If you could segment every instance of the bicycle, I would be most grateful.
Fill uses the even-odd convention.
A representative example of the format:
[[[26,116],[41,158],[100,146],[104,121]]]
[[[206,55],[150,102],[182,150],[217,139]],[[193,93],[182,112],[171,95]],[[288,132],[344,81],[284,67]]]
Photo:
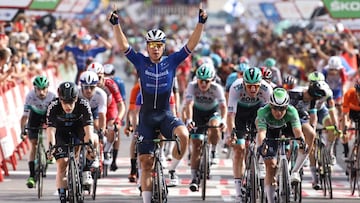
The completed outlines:
[[[25,130],[38,130],[38,135],[37,144],[34,163],[35,163],[35,179],[37,186],[37,194],[39,199],[42,197],[43,193],[43,178],[46,177],[46,172],[48,165],[47,159],[46,156],[46,151],[43,140],[44,140],[44,135],[43,130],[47,129],[46,128],[40,127],[26,127]]]
[[[80,146],[89,146],[93,151],[92,146],[92,144],[88,142],[89,143],[75,143],[75,139],[70,132],[69,136],[71,136],[69,144],[54,145],[50,147],[52,151],[56,149],[54,148],[61,147],[65,147],[67,148],[68,158],[67,177],[68,191],[68,198],[70,203],[83,203],[84,201],[84,197],[82,183],[82,170],[80,170],[80,162],[78,162],[76,156],[75,158],[75,154],[76,152],[75,147]]]
[[[165,203],[167,202],[168,190],[162,164],[160,160],[161,160],[161,148],[160,143],[163,142],[175,141],[176,143],[177,151],[179,155],[180,153],[180,142],[179,138],[175,135],[174,139],[165,139],[157,138],[150,140],[145,140],[141,139],[144,137],[138,137],[137,142],[137,144],[144,143],[151,143],[155,144],[154,155],[154,163],[153,161],[154,171],[152,177],[153,179],[152,184],[153,182],[152,191],[152,202],[155,203]]]
[[[302,182],[304,173],[302,167],[299,172],[301,181],[299,182],[292,182],[291,185],[291,196],[294,202],[298,202],[301,203],[302,201]],[[298,143],[294,141],[293,140],[290,146],[290,158],[289,156],[291,170],[294,168],[299,150],[299,148],[300,148]]]
[[[324,197],[328,195],[330,199],[333,199],[332,180],[331,174],[332,170],[331,163],[331,159],[330,152],[326,147],[325,141],[323,136],[322,133],[323,130],[331,130],[336,131],[337,129],[333,126],[326,126],[328,127],[320,128],[316,129],[315,146],[315,148],[316,171],[317,171],[321,187]]]
[[[208,139],[208,134],[207,130],[210,128],[218,128],[221,126],[217,126],[201,125],[203,126],[198,126],[193,128],[190,133],[192,139],[198,139],[202,141],[201,143],[200,162],[199,166],[198,175],[197,174],[198,181],[196,182],[200,183],[202,200],[206,200],[206,190],[207,180],[210,179],[210,165],[209,156],[210,158]],[[196,131],[200,128],[204,129],[204,133],[196,133]]]
[[[243,202],[250,203],[256,203],[259,193],[262,198],[265,196],[264,191],[260,189],[259,185],[261,184],[258,175],[259,168],[258,165],[258,156],[255,144],[256,132],[257,132],[251,123],[247,122],[245,126],[245,130],[244,134],[245,144],[247,147],[247,151],[245,151],[245,170],[242,179],[242,198]],[[237,130],[233,129],[232,137],[233,139]],[[239,144],[239,138],[237,142]],[[263,178],[262,181],[263,184]]]
[[[291,186],[290,179],[290,175],[289,164],[286,151],[286,146],[290,141],[294,140],[303,141],[303,138],[285,137],[281,132],[281,128],[279,133],[280,137],[274,138],[265,138],[264,141],[266,144],[266,141],[275,141],[279,143],[277,154],[278,154],[277,169],[276,173],[277,185],[276,193],[277,195],[276,200],[280,203],[286,203],[290,202]],[[267,152],[263,152],[264,155]]]
[[[356,187],[358,191],[358,195],[360,196],[360,146],[360,138],[359,127],[360,119],[356,119],[355,121],[354,119],[355,127],[353,128],[348,128],[345,130],[354,130],[355,132],[355,140],[349,157],[346,161],[347,165],[347,172],[349,176],[351,195],[355,194]]]

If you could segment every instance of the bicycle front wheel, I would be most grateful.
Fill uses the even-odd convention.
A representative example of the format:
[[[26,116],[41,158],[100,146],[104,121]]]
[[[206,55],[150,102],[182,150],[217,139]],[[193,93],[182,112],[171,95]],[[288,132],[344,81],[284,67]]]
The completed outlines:
[[[289,178],[288,171],[289,173],[288,165],[286,162],[286,160],[281,160],[280,165],[281,163],[281,173],[279,181],[280,181],[279,196],[280,203],[286,203],[290,202],[290,191]]]
[[[206,188],[207,180],[209,173],[209,148],[207,144],[205,144],[202,151],[201,166],[200,164],[201,170],[201,188],[202,194],[201,192],[202,200],[204,200],[206,199]]]
[[[95,200],[96,198],[96,196],[97,182],[99,175],[100,177],[100,170],[99,168],[95,168],[93,172],[92,173],[93,180],[92,191],[92,199]]]
[[[68,177],[68,192],[69,202],[72,203],[77,203],[76,192],[76,175],[77,177],[75,166],[75,161],[72,159],[69,160]]]
[[[251,186],[250,191],[250,202],[252,203],[256,203],[257,196],[258,192],[258,180],[257,178],[258,176],[256,168],[256,161],[255,156],[252,156],[250,159],[250,182]]]
[[[360,198],[360,148],[358,147],[357,146],[356,154],[357,156],[355,162],[355,180],[358,191],[358,195]]]
[[[322,184],[324,197],[325,196],[328,194],[330,199],[333,199],[332,183],[331,178],[331,172],[330,159],[330,155],[325,148],[323,148],[322,155],[323,172],[323,175],[324,173]]]
[[[154,167],[155,172],[153,178],[153,202],[156,203],[164,203],[164,194],[162,190],[162,188],[166,187],[167,186],[162,184],[164,183],[162,171],[162,166],[159,160],[158,159],[155,163],[155,169]]]

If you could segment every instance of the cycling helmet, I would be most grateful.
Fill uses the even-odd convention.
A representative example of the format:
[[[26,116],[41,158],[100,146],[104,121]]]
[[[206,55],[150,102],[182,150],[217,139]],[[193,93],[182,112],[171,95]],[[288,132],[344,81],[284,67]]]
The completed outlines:
[[[329,70],[330,69],[334,69],[339,70],[342,66],[341,58],[338,56],[331,56],[328,61]]]
[[[243,78],[245,83],[253,84],[258,83],[260,82],[262,78],[262,74],[260,69],[256,67],[253,67],[246,69],[244,73]]]
[[[46,76],[37,76],[33,81],[33,85],[38,88],[40,89],[44,89],[48,87],[49,86],[49,82]]]
[[[296,78],[292,77],[294,76],[288,75],[285,79],[284,77],[283,84],[290,85],[288,86],[296,85],[297,81],[296,82]]]
[[[315,71],[311,73],[308,75],[308,80],[312,82],[317,81],[323,81],[325,80],[325,76],[320,72],[319,71]]]
[[[115,67],[111,64],[106,64],[102,67],[104,67],[104,73],[107,75],[114,75],[115,73]]]
[[[330,89],[329,88],[328,84],[324,81],[311,81],[309,85],[308,92],[310,96],[318,99],[323,97],[326,96],[326,89]]]
[[[286,106],[288,105],[290,100],[289,96],[287,92],[284,88],[275,88],[272,95],[271,94],[270,100],[270,104],[274,106]]]
[[[262,70],[264,71],[263,72],[262,75],[263,73],[263,78],[266,79],[272,79],[272,71],[270,69],[266,68]]]
[[[274,67],[276,63],[276,60],[273,58],[268,58],[264,61],[264,65],[269,68],[272,67]]]
[[[98,74],[103,73],[104,73],[104,69],[103,65],[97,62],[94,62],[90,64],[87,68],[88,71],[92,71]]]
[[[249,66],[247,63],[241,63],[239,64],[234,67],[237,72],[243,72],[250,67]]]
[[[58,90],[58,95],[60,99],[67,102],[71,102],[75,101],[77,97],[79,92],[78,88],[75,83],[71,82],[64,82],[60,84]]]
[[[215,76],[215,70],[213,66],[214,65],[208,64],[210,63],[205,63],[201,65],[196,71],[196,77],[201,80],[206,80],[213,79]]]
[[[148,31],[146,35],[146,37],[145,37],[147,42],[151,42],[156,41],[165,43],[166,39],[166,35],[165,34],[162,30],[158,29],[153,29],[149,31]]]
[[[82,85],[95,85],[97,84],[99,80],[98,76],[95,72],[91,71],[86,71],[82,73],[81,73],[80,77],[80,81]]]
[[[87,34],[88,35],[84,35],[81,39],[82,40],[80,40],[82,44],[90,44],[91,40],[92,40],[91,36]]]

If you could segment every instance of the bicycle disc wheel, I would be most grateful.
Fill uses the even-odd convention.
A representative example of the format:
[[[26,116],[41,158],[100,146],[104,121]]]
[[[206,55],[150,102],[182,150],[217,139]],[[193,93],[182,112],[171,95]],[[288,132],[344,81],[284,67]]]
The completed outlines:
[[[96,197],[97,181],[99,176],[100,170],[99,168],[96,168],[92,174],[93,179],[92,192],[92,199],[95,200],[96,198]]]
[[[202,157],[201,170],[202,174],[201,179],[201,188],[202,194],[201,192],[202,200],[204,200],[206,199],[206,184],[209,171],[209,150],[208,145],[205,144],[205,145],[202,152]]]
[[[282,172],[281,170],[282,176],[280,179],[281,180],[281,184],[280,184],[282,188],[281,187],[279,192],[280,197],[279,198],[280,202],[284,202],[285,203],[290,202],[290,188],[289,181],[288,170],[289,172],[288,166],[285,161],[286,160],[282,160],[281,163]]]

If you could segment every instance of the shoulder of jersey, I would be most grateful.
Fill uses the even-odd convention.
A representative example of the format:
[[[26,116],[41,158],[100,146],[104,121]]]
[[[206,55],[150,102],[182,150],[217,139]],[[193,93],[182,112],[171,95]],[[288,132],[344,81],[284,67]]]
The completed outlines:
[[[271,85],[264,80],[261,80],[261,81],[260,85],[261,83],[260,89],[264,91],[272,90],[273,89]]]

